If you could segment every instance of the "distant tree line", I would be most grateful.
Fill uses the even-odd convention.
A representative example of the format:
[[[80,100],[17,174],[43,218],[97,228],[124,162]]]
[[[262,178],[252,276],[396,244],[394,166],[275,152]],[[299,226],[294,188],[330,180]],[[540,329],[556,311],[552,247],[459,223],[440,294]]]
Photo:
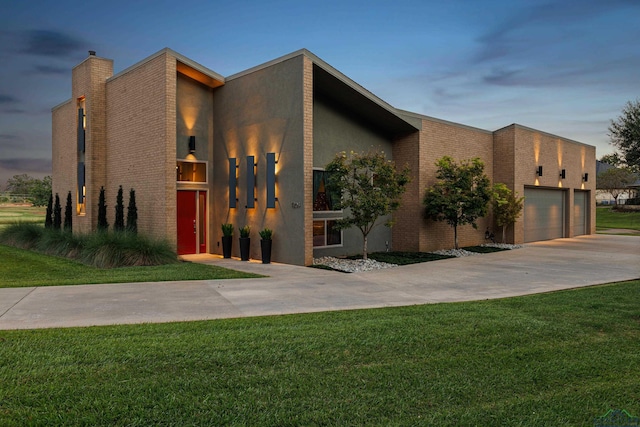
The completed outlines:
[[[7,181],[5,189],[10,195],[15,196],[23,197],[30,201],[35,206],[46,206],[47,203],[52,191],[52,180],[51,176],[47,176],[42,179],[33,178],[27,174],[22,174],[18,175],[15,175]]]

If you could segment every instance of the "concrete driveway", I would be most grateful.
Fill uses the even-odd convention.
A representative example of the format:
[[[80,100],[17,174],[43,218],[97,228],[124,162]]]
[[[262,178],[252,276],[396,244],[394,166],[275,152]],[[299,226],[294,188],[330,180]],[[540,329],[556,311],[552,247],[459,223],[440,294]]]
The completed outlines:
[[[282,264],[263,265],[257,262],[244,262],[207,255],[190,256],[190,260],[268,275],[262,279],[217,280],[16,288],[0,289],[0,330],[184,321],[396,306],[499,298],[558,290],[640,278],[640,238],[635,236],[591,235],[527,244],[523,249],[404,266],[390,269],[350,274]]]

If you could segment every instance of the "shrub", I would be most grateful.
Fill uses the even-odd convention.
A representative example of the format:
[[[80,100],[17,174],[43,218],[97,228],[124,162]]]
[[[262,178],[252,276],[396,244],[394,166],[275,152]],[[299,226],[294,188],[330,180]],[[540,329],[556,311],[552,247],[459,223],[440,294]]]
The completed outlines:
[[[129,202],[127,210],[127,214],[126,227],[127,231],[136,234],[137,232],[137,210],[135,194],[135,190],[131,187],[129,197]]]
[[[105,199],[105,191],[104,187],[101,187],[99,195],[98,212],[98,220],[97,227],[98,231],[107,231],[109,225],[107,219],[107,207]]]
[[[54,195],[50,194],[46,210],[45,219],[45,228],[52,228],[53,224],[53,196]]]
[[[250,226],[247,225],[243,226],[245,227],[239,228],[241,238],[249,238],[250,234]]]
[[[11,246],[23,249],[33,249],[35,248],[45,232],[45,228],[40,225],[27,223],[15,223],[7,226],[0,231],[0,243]]]
[[[221,229],[224,237],[229,237],[233,235],[233,224],[230,223],[226,223],[221,225]]]
[[[273,231],[272,230],[268,228],[265,228],[259,232],[261,239],[266,240],[272,240]]]
[[[53,229],[57,230],[61,230],[62,220],[62,212],[59,195],[56,193],[55,197],[55,201],[53,211]]]
[[[64,220],[64,230],[67,231],[71,231],[72,229],[72,198],[71,193],[69,190],[66,202]]]
[[[120,186],[117,195],[115,210],[114,231],[125,231],[124,215],[123,192],[122,186]]]
[[[0,243],[24,249],[33,250],[51,255],[65,257],[77,260],[85,264],[101,268],[111,268],[133,266],[143,266],[160,265],[178,262],[177,256],[170,243],[166,241],[148,239],[133,233],[115,233],[101,232],[85,235],[77,235],[44,228],[36,224],[23,223],[10,225],[0,231]]]

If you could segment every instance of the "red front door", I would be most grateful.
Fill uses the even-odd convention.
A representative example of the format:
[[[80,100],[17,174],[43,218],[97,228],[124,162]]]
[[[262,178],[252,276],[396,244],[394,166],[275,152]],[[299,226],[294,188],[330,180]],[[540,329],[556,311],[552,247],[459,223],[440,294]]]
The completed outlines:
[[[197,236],[198,238],[197,229],[196,217],[197,211],[197,191],[177,191],[177,250],[178,254],[192,254],[196,253]]]

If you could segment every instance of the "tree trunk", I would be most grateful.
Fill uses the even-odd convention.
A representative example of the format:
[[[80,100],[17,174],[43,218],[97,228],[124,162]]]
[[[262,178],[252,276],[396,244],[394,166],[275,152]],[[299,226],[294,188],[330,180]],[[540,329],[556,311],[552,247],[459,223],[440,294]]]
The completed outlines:
[[[502,228],[502,243],[506,243],[506,225],[503,225]]]
[[[367,248],[367,237],[365,234],[363,237],[363,259],[366,260],[368,259]]]
[[[458,249],[458,240],[457,229],[457,225],[454,225],[454,243],[455,249]]]

